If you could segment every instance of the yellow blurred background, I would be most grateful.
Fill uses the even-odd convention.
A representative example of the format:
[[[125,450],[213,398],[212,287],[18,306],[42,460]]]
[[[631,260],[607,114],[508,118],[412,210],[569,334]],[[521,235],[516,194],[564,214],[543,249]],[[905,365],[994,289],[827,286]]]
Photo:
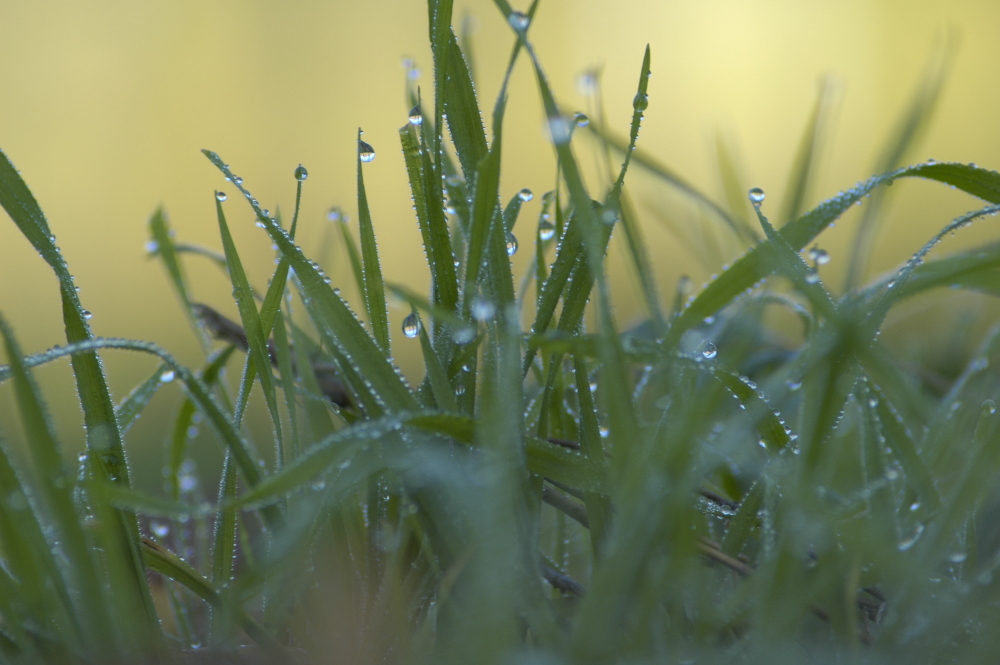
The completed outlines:
[[[415,61],[428,99],[433,82],[423,1],[369,0],[362,2],[190,0],[134,2],[124,0],[21,2],[0,1],[0,144],[34,191],[77,280],[96,335],[154,340],[188,364],[200,365],[201,353],[159,263],[146,258],[147,218],[162,204],[180,240],[220,248],[211,192],[227,185],[199,151],[204,147],[220,152],[264,206],[290,214],[294,198],[293,170],[300,162],[309,169],[299,235],[307,252],[327,254],[326,270],[346,286],[349,274],[336,247],[324,249],[327,208],[339,204],[356,221],[355,132],[360,125],[379,156],[364,171],[386,279],[426,291],[428,281],[396,132],[406,120],[404,57]],[[565,111],[589,111],[576,81],[583,70],[600,69],[609,126],[625,135],[644,47],[651,45],[653,76],[640,146],[718,201],[723,201],[716,147],[718,136],[734,147],[745,183],[764,188],[777,210],[822,77],[832,81],[833,111],[809,205],[867,177],[933,55],[949,40],[955,46],[950,75],[930,130],[907,161],[931,158],[1000,167],[1000,78],[994,75],[1000,60],[1000,3],[990,1],[845,0],[823,3],[792,1],[544,0],[529,32]],[[733,254],[706,251],[700,226],[707,217],[636,169],[631,182],[662,299],[668,300],[681,273],[701,283]],[[0,222],[0,308],[29,354],[64,341],[55,278],[5,215]],[[513,82],[505,134],[503,200],[525,186],[537,193],[522,214],[522,226],[535,223],[541,193],[553,187],[554,163],[532,74],[522,57]],[[965,196],[926,182],[895,186],[888,227],[876,244],[872,275],[902,261],[949,219],[977,205]],[[456,1],[455,25],[468,16],[480,104],[491,110],[514,37],[492,1]],[[67,447],[82,446],[79,412],[67,362],[37,371]],[[258,287],[265,285],[274,256],[248,209],[232,196],[226,210],[248,271]],[[155,461],[180,389],[167,386],[128,441],[153,448],[132,453]],[[196,298],[233,314],[230,289],[221,273],[201,259],[185,260]],[[116,402],[154,369],[152,360],[111,351],[103,355]],[[858,215],[852,212],[820,241],[834,257],[824,276],[837,289]],[[612,256],[619,319],[626,325],[642,316],[633,280]],[[416,345],[396,332],[406,309],[390,308],[397,359],[412,380],[421,377]],[[9,387],[0,385],[0,432],[17,440],[19,428]],[[946,251],[999,235],[989,221],[946,244]],[[594,142],[583,135],[573,142],[582,163],[593,164]],[[981,307],[983,300],[965,295],[951,299],[965,307]],[[602,185],[592,169],[588,178],[596,196]]]

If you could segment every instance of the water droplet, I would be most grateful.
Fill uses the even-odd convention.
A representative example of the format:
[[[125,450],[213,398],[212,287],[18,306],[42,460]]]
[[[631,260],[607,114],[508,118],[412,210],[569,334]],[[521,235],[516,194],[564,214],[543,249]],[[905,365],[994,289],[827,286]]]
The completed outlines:
[[[215,196],[217,200],[217,201],[222,202],[226,201],[228,197],[226,193],[221,191],[216,191]]]
[[[346,221],[345,216],[343,216],[341,211],[339,207],[333,207],[328,210],[327,215],[327,219],[332,222],[341,221]]]
[[[717,347],[711,342],[705,341],[702,352],[702,356],[707,359],[714,359],[717,355]]]
[[[359,139],[358,144],[359,157],[362,162],[370,162],[374,160],[375,156],[375,151],[373,147],[366,142]]]
[[[495,315],[496,309],[493,303],[481,297],[477,296],[473,298],[470,308],[471,313],[473,318],[480,322],[484,322],[490,319]]]
[[[633,100],[633,106],[634,110],[638,112],[642,112],[646,110],[648,106],[648,95],[639,91],[635,96]]]
[[[759,439],[758,444],[761,448],[766,449],[767,447],[766,441],[763,438]]]
[[[300,164],[294,171],[294,176],[299,182],[306,180],[308,177],[308,172],[306,168]]]
[[[953,563],[961,563],[965,561],[968,556],[967,552],[963,551],[956,551],[949,555],[948,560]]]
[[[872,408],[874,408],[878,406],[878,399],[873,396],[868,399],[868,405]]]
[[[588,116],[582,113],[578,112],[574,115],[574,121],[577,127],[585,127],[589,124],[589,120]]]
[[[151,532],[158,538],[164,538],[169,535],[170,529],[169,523],[157,520],[153,520],[150,524]]]
[[[830,259],[829,253],[825,250],[815,246],[809,250],[810,259],[818,265],[825,265],[829,263]]]
[[[546,241],[552,238],[555,233],[555,226],[550,222],[546,220],[542,220],[539,224],[539,236],[542,241]]]
[[[78,461],[82,463],[86,461],[89,454],[85,451],[78,453]]]
[[[82,313],[83,318],[88,320],[92,318],[92,313],[88,310],[83,310]]]
[[[885,475],[886,479],[892,481],[898,479],[899,475],[899,470],[891,468],[886,471]]]
[[[518,11],[514,11],[509,15],[508,20],[511,26],[518,31],[523,31],[527,29],[530,23],[530,18],[522,12]]]
[[[527,188],[524,188],[518,192],[518,196],[522,202],[527,202],[533,200],[533,194],[531,190]]]
[[[173,369],[168,369],[160,374],[159,381],[163,383],[168,383],[172,382],[175,378],[175,373]]]
[[[983,402],[981,411],[983,415],[992,415],[996,413],[996,404],[991,400],[987,400]]]
[[[243,181],[242,177],[236,177],[234,182],[238,185],[242,185]]]
[[[918,523],[913,533],[898,544],[898,551],[906,551],[913,547],[913,546],[919,539],[925,529],[924,524]]]
[[[599,433],[602,438],[606,438],[609,436],[610,432],[609,428],[606,426],[600,426],[599,429]]]
[[[455,394],[458,395],[462,395],[465,393],[466,389],[464,385],[464,384],[459,383],[455,388]]]
[[[814,270],[810,270],[807,274],[805,278],[806,283],[811,284],[818,284],[820,280],[819,274]]]
[[[596,92],[598,84],[598,73],[592,70],[588,70],[578,75],[576,82],[578,91],[581,95],[588,96]]]
[[[413,125],[417,126],[422,124],[423,118],[419,105],[413,107],[410,111],[408,116],[409,122]]]
[[[320,491],[325,489],[326,485],[324,480],[320,479],[321,480],[316,480],[311,483],[311,488],[315,491]]]
[[[750,189],[748,193],[749,198],[752,203],[757,204],[762,203],[765,199],[766,195],[762,189],[758,187],[753,187],[755,188]]]
[[[154,253],[158,251],[158,241],[152,240],[146,243],[145,248],[148,253]]]
[[[512,232],[508,232],[506,236],[506,251],[509,256],[513,256],[517,252],[518,248],[518,242],[516,238]]]
[[[797,380],[789,379],[786,384],[790,391],[795,391],[801,388],[802,382]]]
[[[468,344],[474,340],[476,336],[476,328],[471,326],[464,326],[454,331],[452,338],[456,344],[463,345]]]
[[[421,323],[419,318],[415,312],[411,312],[403,321],[402,326],[402,330],[405,336],[409,338],[415,338],[420,333],[421,327]]]

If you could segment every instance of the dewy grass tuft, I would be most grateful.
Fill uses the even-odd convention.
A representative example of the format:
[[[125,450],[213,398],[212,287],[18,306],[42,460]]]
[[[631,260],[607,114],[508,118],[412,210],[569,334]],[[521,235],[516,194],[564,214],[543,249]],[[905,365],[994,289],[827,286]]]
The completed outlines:
[[[207,357],[197,372],[148,342],[95,338],[41,209],[5,154],[0,161],[0,203],[59,278],[68,346],[25,356],[2,317],[0,332],[12,365],[0,368],[0,380],[11,382],[30,455],[0,440],[0,660],[7,662],[156,662],[216,657],[251,662],[505,662],[524,657],[559,662],[992,662],[1000,648],[998,511],[1000,326],[992,330],[966,364],[944,367],[936,358],[907,359],[878,335],[889,312],[903,300],[943,286],[1000,296],[1000,241],[942,257],[927,256],[940,238],[1000,211],[1000,173],[971,165],[899,161],[929,118],[945,73],[936,60],[869,179],[807,209],[827,125],[828,93],[821,92],[789,176],[789,196],[778,206],[758,188],[744,190],[728,145],[718,144],[726,202],[717,202],[635,145],[643,117],[657,108],[646,87],[653,54],[642,57],[631,122],[621,132],[558,105],[532,40],[537,2],[522,14],[502,0],[494,2],[512,43],[504,81],[519,63],[532,70],[549,127],[558,170],[536,221],[522,218],[528,189],[502,202],[503,124],[509,100],[505,82],[490,117],[490,141],[473,85],[468,34],[456,39],[449,0],[427,2],[435,81],[433,102],[412,91],[400,113],[400,141],[431,279],[427,294],[384,282],[365,176],[375,151],[357,135],[358,236],[345,222],[333,233],[351,258],[353,285],[337,285],[296,239],[299,205],[310,189],[305,166],[295,169],[295,212],[289,228],[259,205],[247,184],[214,151],[204,153],[241,196],[214,195],[222,252],[176,242],[161,209],[151,215],[149,251],[162,262]],[[856,203],[904,177],[941,182],[981,200],[975,210],[950,222],[895,274],[863,284],[866,256],[857,256],[841,296],[824,279],[820,234]],[[688,284],[660,285],[641,237],[641,215],[623,185],[636,168],[694,201],[742,256],[693,297]],[[186,389],[166,451],[167,497],[133,488],[121,440],[164,384],[175,381]],[[87,450],[72,468],[64,462],[32,371],[70,356],[87,424]],[[245,204],[276,246],[277,268],[263,293],[249,283],[225,215]],[[201,500],[187,454],[189,431],[202,418],[227,454],[214,503]],[[649,321],[621,333],[606,278],[605,255],[621,250],[636,279]],[[184,262],[208,257],[230,277],[240,321],[229,321],[209,304],[193,303]],[[155,356],[152,374],[114,408],[98,355],[119,349]],[[260,460],[241,429],[251,390],[259,385],[265,399],[274,453]],[[392,342],[421,350],[427,376],[412,387],[393,364]],[[586,188],[576,153],[596,149],[609,177],[599,192]],[[776,336],[763,312],[776,305],[802,324],[801,343]],[[412,307],[394,341],[387,321],[387,292]],[[219,377],[235,357],[245,359],[238,393]],[[512,274],[512,251],[534,252],[526,275]],[[358,290],[364,308],[356,314],[337,286]],[[878,221],[870,214],[857,233],[862,246]],[[610,244],[621,224],[625,245]]]

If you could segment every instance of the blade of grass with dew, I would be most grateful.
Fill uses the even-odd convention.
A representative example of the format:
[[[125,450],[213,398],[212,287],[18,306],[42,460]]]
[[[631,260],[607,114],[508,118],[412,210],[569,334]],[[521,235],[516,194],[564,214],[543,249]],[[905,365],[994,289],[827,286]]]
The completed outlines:
[[[376,241],[364,182],[360,149],[362,133],[360,127],[358,131],[357,178],[357,187],[360,239],[362,258],[362,270],[364,289],[364,301],[373,337],[375,341],[387,357],[391,357],[385,294]]]
[[[925,69],[917,90],[889,139],[882,149],[873,169],[875,173],[883,173],[900,167],[906,154],[928,128],[947,76],[953,55],[952,45],[948,44],[940,52],[934,53]],[[886,195],[885,191],[875,191],[867,206],[855,236],[846,275],[845,292],[850,292],[857,288],[869,263],[872,248],[880,223],[885,217],[882,210]]]
[[[195,569],[168,550],[148,539],[142,539],[142,552],[145,563],[150,568],[170,579],[175,580],[214,607],[220,607],[222,603],[219,593]],[[279,643],[262,627],[241,609],[237,614],[237,621],[246,634],[260,645],[272,651],[272,655],[282,654],[283,650]]]
[[[270,369],[270,355],[260,318],[243,266],[225,218],[222,202],[216,197],[215,203],[220,233],[226,257],[233,289],[233,294],[247,338],[249,349],[247,366],[244,373],[251,381],[254,373],[249,361],[252,357],[253,364],[261,371],[256,371],[273,424],[279,448],[283,447],[282,426],[277,404],[276,393]],[[236,419],[238,423],[241,410],[238,403]],[[283,285],[277,285],[280,294]]]
[[[785,196],[779,217],[781,227],[799,217],[803,210],[806,198],[815,175],[816,168],[826,132],[826,126],[832,103],[832,81],[830,76],[822,77],[816,102],[800,142],[799,147],[791,168]],[[881,173],[892,167],[876,170]]]
[[[24,181],[4,152],[0,150],[0,203],[21,231],[55,273],[59,283],[67,342],[72,344],[93,338],[87,319],[91,315],[82,307],[67,265],[57,248],[44,214]],[[71,361],[77,385],[77,391],[84,414],[88,450],[99,456],[106,475],[126,485],[130,484],[123,442],[116,420],[114,406],[97,352],[74,355]],[[120,514],[117,521],[121,539],[132,549],[132,593],[142,598],[145,621],[150,631],[160,631],[149,589],[144,576],[139,549],[139,531],[134,516]]]
[[[433,302],[447,311],[455,311],[458,301],[458,286],[451,239],[444,213],[431,196],[434,191],[428,180],[433,174],[426,169],[422,163],[420,142],[415,127],[407,123],[399,132],[414,205],[432,278],[432,288]]]
[[[396,370],[381,352],[344,301],[327,285],[317,269],[305,257],[284,230],[279,227],[253,203],[252,198],[242,185],[237,185],[245,195],[260,220],[289,263],[310,302],[309,311],[321,334],[365,380],[359,387],[388,408],[394,410],[411,410],[417,407],[416,399]],[[210,151],[205,151],[206,156],[226,175],[231,176],[231,172],[218,155]]]
[[[0,316],[0,331],[12,371],[17,408],[33,460],[34,472],[37,482],[32,484],[32,492],[42,511],[37,517],[39,525],[51,525],[46,538],[48,548],[55,548],[54,540],[59,541],[59,548],[66,556],[60,566],[75,605],[74,613],[82,622],[83,639],[87,642],[88,651],[94,655],[112,658],[116,650],[122,648],[125,637],[118,631],[127,628],[135,630],[134,637],[149,634],[140,628],[137,617],[116,617],[121,623],[114,623],[108,612],[109,605],[98,569],[72,501],[71,490],[56,439],[38,389],[22,359],[23,355],[4,319]]]
[[[120,432],[124,435],[131,426],[139,417],[144,408],[148,405],[157,390],[165,382],[161,379],[169,369],[161,364],[147,380],[135,387],[125,399],[116,407],[115,412],[116,419]]]
[[[800,250],[821,232],[877,186],[905,177],[919,177],[938,181],[955,187],[992,203],[1000,203],[1000,176],[997,172],[961,164],[947,163],[917,164],[916,165],[875,176],[825,201],[801,217],[787,224],[777,232],[796,250]],[[665,345],[675,346],[686,331],[700,324],[705,318],[713,315],[746,290],[774,271],[767,255],[770,245],[759,244],[735,262],[715,280],[708,285],[673,321],[665,339]]]
[[[604,466],[605,454],[601,438],[596,408],[590,388],[586,362],[579,354],[574,354],[573,358],[580,416],[580,451],[587,458],[598,461]],[[605,539],[608,533],[612,516],[612,507],[610,499],[605,495],[592,492],[584,493],[584,503],[588,519],[592,551],[594,558],[599,559]]]
[[[461,77],[461,68],[456,72],[449,71],[454,63],[450,52],[458,49],[457,43],[451,48],[454,39],[451,28],[451,20],[453,8],[453,0],[430,0],[428,4],[430,41],[434,66],[435,104],[434,127],[435,133],[430,147],[432,151],[436,179],[440,178],[442,172],[441,163],[444,117],[445,113],[454,112],[459,115],[463,108],[446,109],[449,85],[449,79],[455,79],[460,83],[465,82]],[[466,170],[467,179],[473,171]],[[461,64],[464,68],[464,59]]]
[[[748,541],[753,530],[757,525],[759,520],[758,515],[762,507],[767,480],[766,476],[762,476],[754,484],[743,498],[741,502],[729,524],[722,542],[722,551],[732,556],[739,555]]]
[[[97,338],[72,344],[29,358],[35,364],[42,364],[63,356],[90,353],[98,349],[111,348],[135,351],[155,355],[175,372],[176,378],[183,382],[188,394],[208,420],[227,447],[232,452],[247,483],[251,488],[261,481],[260,467],[255,462],[248,445],[223,409],[212,395],[210,388],[187,368],[179,363],[168,353],[153,343],[125,339],[105,338]],[[268,508],[262,511],[268,527],[278,529],[283,521],[280,511]]]
[[[175,419],[168,456],[169,482],[173,499],[178,500],[180,496],[180,471],[185,455],[188,437],[188,432],[196,408],[195,403],[190,397],[186,397],[178,411],[178,415]],[[235,345],[229,345],[220,351],[210,356],[207,364],[201,375],[202,381],[210,389],[217,381],[221,371],[225,366],[235,350]]]
[[[350,232],[346,218],[342,218],[339,224],[344,245],[350,264],[358,293],[363,299],[365,293],[363,271],[360,252],[356,242]]]
[[[421,323],[419,327],[419,334],[426,371],[431,387],[435,402],[439,408],[446,411],[457,412],[458,408],[454,392],[446,371],[435,352],[425,328]],[[410,310],[416,315],[416,309]]]
[[[629,251],[649,316],[654,325],[654,330],[657,337],[661,336],[666,330],[667,325],[662,310],[656,288],[656,277],[646,251],[646,244],[643,239],[637,216],[626,198],[620,196],[620,219],[625,232]]]
[[[291,433],[290,445],[286,451],[286,459],[276,459],[276,467],[280,468],[288,459],[292,459],[298,455],[301,450],[301,435],[299,429],[295,396],[296,378],[290,343],[288,337],[287,327],[282,313],[278,311],[275,318],[275,322],[272,327],[276,353],[283,394]]]
[[[4,617],[15,627],[26,625],[27,620],[43,625],[48,621],[58,626],[67,650],[77,653],[83,652],[89,641],[87,620],[74,610],[74,590],[69,587],[73,578],[66,579],[65,572],[57,558],[58,551],[48,543],[44,531],[48,521],[31,495],[35,493],[21,483],[21,474],[14,467],[15,461],[6,442],[0,439],[0,484],[4,489],[6,499],[0,503],[0,541],[3,545],[5,566],[17,581],[17,595],[10,598],[22,603],[27,614],[19,623],[9,616]]]
[[[726,139],[721,131],[716,131],[716,152],[720,177],[722,185],[724,197],[734,224],[739,230],[737,235],[746,245],[751,246],[757,243],[761,239],[756,225],[752,225],[746,215],[748,202],[746,196],[747,188],[740,168],[735,143]]]

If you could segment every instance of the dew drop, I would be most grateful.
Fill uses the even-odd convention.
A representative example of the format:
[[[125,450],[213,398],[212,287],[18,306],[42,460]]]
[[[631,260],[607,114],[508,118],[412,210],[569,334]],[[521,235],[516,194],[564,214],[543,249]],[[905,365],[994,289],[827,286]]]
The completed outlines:
[[[810,259],[818,265],[825,265],[829,263],[830,259],[829,253],[825,250],[815,246],[809,250]]]
[[[707,359],[714,359],[717,355],[717,347],[711,342],[705,342],[702,352],[702,356]]]
[[[552,141],[556,144],[565,144],[571,139],[573,125],[570,119],[561,116],[557,116],[548,118],[548,125]]]
[[[410,313],[403,321],[402,326],[402,330],[405,336],[409,338],[415,338],[420,333],[421,327],[421,323],[419,318],[416,313]]]
[[[577,127],[585,127],[589,125],[589,120],[588,116],[582,113],[578,112],[574,115],[574,121]]]
[[[508,232],[506,236],[506,251],[509,256],[513,256],[517,252],[518,248],[518,242],[516,238],[512,232]]]
[[[150,524],[151,532],[158,538],[165,538],[170,533],[170,525],[164,521],[154,520]]]
[[[222,202],[226,201],[228,197],[226,193],[221,191],[216,191],[215,196],[217,200],[217,201]]]
[[[327,220],[332,222],[341,221],[346,221],[339,207],[333,207],[328,210],[327,215]]]
[[[522,188],[518,193],[519,199],[523,202],[530,202],[533,198],[533,194],[531,190],[527,188]]]
[[[301,164],[295,169],[294,173],[295,179],[301,182],[308,178],[308,170]]]
[[[455,388],[455,394],[460,396],[464,394],[466,390],[464,384],[458,384]]]
[[[648,95],[639,91],[635,96],[633,100],[633,107],[636,112],[641,112],[645,111],[648,107]]]
[[[463,345],[468,344],[474,340],[476,336],[476,328],[469,326],[464,326],[454,331],[452,338],[456,344]]]
[[[159,380],[162,383],[168,383],[172,382],[175,378],[175,373],[173,369],[168,369],[161,373]]]
[[[753,187],[755,188],[750,189],[748,193],[749,198],[752,203],[757,204],[762,203],[765,199],[766,195],[762,189],[758,187]]]
[[[409,122],[413,125],[418,126],[422,124],[423,118],[419,105],[413,107],[410,111],[408,116]]]
[[[546,220],[542,220],[539,224],[539,236],[542,241],[546,241],[552,238],[555,233],[555,226],[550,222]]]
[[[495,315],[496,309],[493,303],[479,296],[473,298],[470,309],[473,318],[480,322],[484,322],[490,319]]]
[[[599,429],[599,433],[602,438],[606,438],[609,436],[610,432],[609,428],[606,426],[600,426]]]
[[[807,274],[805,278],[806,283],[811,284],[818,284],[820,280],[819,274],[814,270],[810,270]]]
[[[803,383],[800,381],[790,379],[785,383],[790,391],[796,391],[800,389]]]
[[[518,31],[523,31],[528,28],[530,22],[530,18],[522,12],[518,11],[514,11],[509,15],[508,20],[511,26]]]
[[[83,318],[88,320],[92,318],[92,313],[88,310],[83,310],[82,312]]]
[[[948,560],[953,563],[961,563],[965,561],[968,556],[967,552],[963,551],[956,551],[949,555]]]
[[[371,145],[364,141],[359,139],[358,144],[359,157],[362,162],[370,162],[374,160],[375,156],[375,150]]]
[[[906,551],[913,547],[913,546],[919,539],[925,529],[924,524],[918,523],[912,534],[898,543],[898,551]]]
[[[153,240],[147,242],[145,246],[146,251],[151,254],[157,252],[159,247],[157,241]]]

